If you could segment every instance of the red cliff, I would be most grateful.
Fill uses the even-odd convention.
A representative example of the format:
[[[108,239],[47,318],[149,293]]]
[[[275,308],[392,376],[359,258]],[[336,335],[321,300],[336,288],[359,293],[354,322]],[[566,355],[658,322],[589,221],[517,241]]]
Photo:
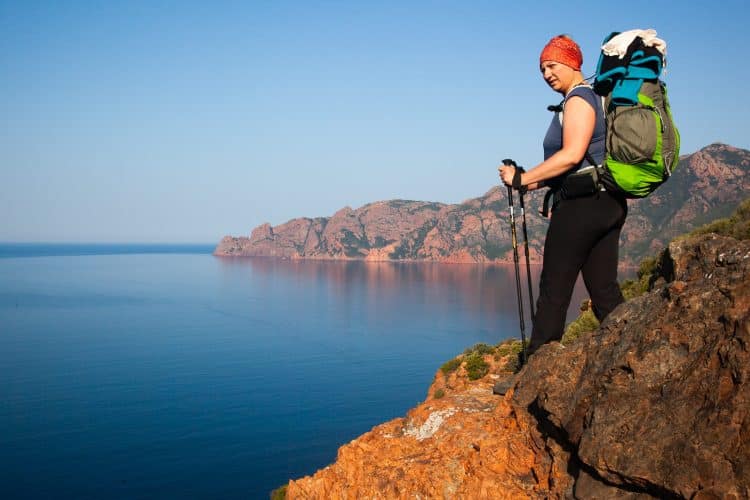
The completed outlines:
[[[394,200],[371,203],[357,209],[345,207],[332,216],[324,218],[298,218],[274,227],[264,224],[254,229],[249,237],[225,236],[213,252],[219,256],[268,256],[297,259],[419,260],[443,262],[507,262],[512,259],[507,196],[505,188],[493,187],[485,195],[454,205],[416,201]],[[647,199],[629,202],[630,212],[622,236],[621,254],[623,263],[632,265],[642,257],[660,249],[673,237],[715,218],[727,215],[742,201],[749,189],[750,152],[721,144],[713,144],[696,153],[682,157],[672,178]],[[526,196],[531,258],[535,261],[541,261],[546,221],[536,213],[542,203],[543,192],[536,192]]]

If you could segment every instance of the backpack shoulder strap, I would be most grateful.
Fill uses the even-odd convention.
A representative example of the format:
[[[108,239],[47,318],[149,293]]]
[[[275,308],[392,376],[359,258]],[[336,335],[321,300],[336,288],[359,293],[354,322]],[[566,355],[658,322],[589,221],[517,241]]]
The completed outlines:
[[[548,111],[557,112],[559,121],[561,126],[563,125],[563,116],[564,106],[571,92],[575,89],[579,87],[589,88],[594,93],[593,87],[586,80],[576,85],[563,99],[557,106],[553,105],[547,107]],[[603,100],[602,101],[602,110],[604,109]]]

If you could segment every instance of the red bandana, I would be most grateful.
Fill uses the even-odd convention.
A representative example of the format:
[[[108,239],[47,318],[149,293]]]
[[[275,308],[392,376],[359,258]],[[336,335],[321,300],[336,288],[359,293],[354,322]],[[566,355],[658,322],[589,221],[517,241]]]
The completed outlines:
[[[569,38],[562,36],[558,36],[551,39],[541,52],[540,59],[540,64],[544,61],[553,61],[564,64],[575,70],[580,71],[583,59],[581,51],[576,42]]]

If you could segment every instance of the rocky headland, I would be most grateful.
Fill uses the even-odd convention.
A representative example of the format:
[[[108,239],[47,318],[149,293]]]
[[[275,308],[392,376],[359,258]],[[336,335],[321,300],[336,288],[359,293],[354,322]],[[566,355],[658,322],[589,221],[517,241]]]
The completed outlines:
[[[642,278],[646,291],[618,307],[597,330],[585,332],[568,343],[553,343],[540,348],[516,377],[512,389],[503,397],[491,394],[496,380],[511,376],[512,343],[475,346],[437,371],[425,401],[401,417],[380,425],[339,449],[336,462],[310,476],[294,480],[277,493],[288,498],[352,499],[479,498],[633,498],[750,499],[750,235],[750,203],[744,203],[742,215],[715,223],[697,234],[672,241]]]
[[[506,189],[495,186],[482,196],[457,204],[401,200],[379,201],[354,209],[345,206],[331,217],[298,218],[273,227],[267,223],[253,229],[250,236],[225,236],[213,251],[216,256],[264,256],[297,259],[411,260],[462,263],[511,262],[512,254],[507,195]],[[683,156],[672,178],[647,199],[629,201],[630,212],[621,239],[621,262],[634,266],[642,257],[662,249],[670,239],[716,218],[728,215],[744,198],[750,187],[750,151],[716,143],[692,154]],[[544,192],[527,194],[526,207],[531,261],[540,262],[547,221],[536,213],[541,206]]]

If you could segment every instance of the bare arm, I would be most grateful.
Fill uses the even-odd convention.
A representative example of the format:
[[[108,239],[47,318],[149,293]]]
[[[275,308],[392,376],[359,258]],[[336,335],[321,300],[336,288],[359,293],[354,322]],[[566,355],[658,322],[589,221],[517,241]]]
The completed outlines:
[[[592,137],[596,120],[594,108],[582,98],[573,95],[565,104],[564,111],[563,144],[562,149],[543,162],[527,172],[523,173],[521,177],[521,184],[526,186],[530,189],[536,189],[540,181],[553,178],[565,172],[581,162],[586,152]],[[503,180],[508,185],[512,184],[513,167],[500,167],[500,173]]]

